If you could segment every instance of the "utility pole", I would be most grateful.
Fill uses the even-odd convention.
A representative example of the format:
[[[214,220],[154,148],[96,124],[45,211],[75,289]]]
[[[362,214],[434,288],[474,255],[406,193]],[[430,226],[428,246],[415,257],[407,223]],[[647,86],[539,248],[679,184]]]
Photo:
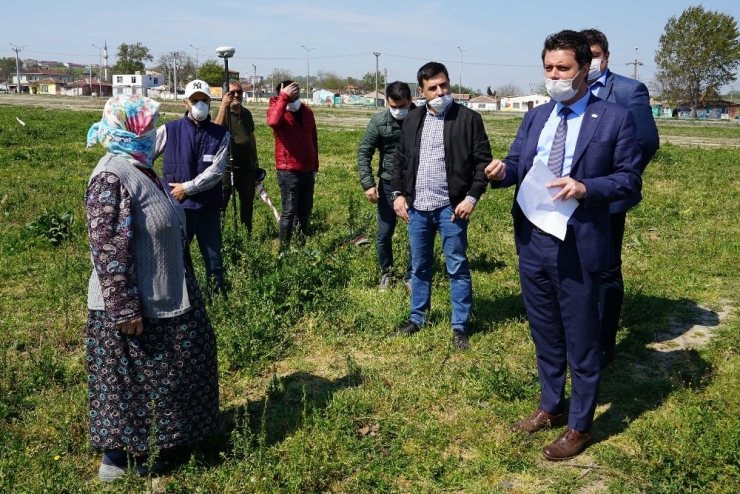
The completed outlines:
[[[174,81],[173,88],[174,92],[174,96],[173,100],[177,100],[177,58],[180,54],[177,52],[172,52],[173,60],[173,67]]]
[[[466,49],[467,48],[462,48],[459,46],[457,47],[460,52],[460,68],[459,83],[459,87],[458,89],[460,94],[462,94],[462,77],[463,57],[463,53]]]
[[[196,50],[196,79],[200,78],[199,77],[199,50],[205,48],[203,47],[195,47],[194,45],[190,44],[191,47]]]
[[[90,93],[91,98],[92,96],[93,89],[92,82],[92,64],[90,64],[89,67],[89,79]]]
[[[388,105],[387,101],[388,95],[387,97],[388,77],[388,73],[387,68],[384,68],[384,88],[385,104],[386,108]]]
[[[378,89],[379,67],[379,59],[380,53],[378,52],[374,52],[376,59],[375,83],[375,98],[374,105],[377,110],[378,104]]]
[[[256,101],[256,94],[257,74],[257,69],[255,64],[252,64],[254,70],[253,89],[253,99],[255,103]]]
[[[99,60],[98,71],[99,87],[99,91],[98,96],[102,96],[102,83],[101,76],[99,72],[101,68],[102,64],[102,50],[104,49],[94,44],[90,44],[95,48],[99,49]]]
[[[19,95],[21,92],[21,86],[20,67],[19,52],[28,45],[18,46],[11,43],[9,44],[15,48],[11,49],[16,52],[16,62],[17,82],[16,91]]]
[[[306,99],[308,102],[309,89],[310,67],[310,51],[314,50],[316,48],[314,47],[310,48],[310,49],[303,45],[302,44],[302,48],[304,48],[307,52],[307,67],[306,88]]]
[[[109,79],[108,68],[108,60],[107,43],[107,39],[104,43],[103,57],[105,61],[105,66],[104,79],[107,83]]]
[[[643,63],[638,61],[638,53],[639,51],[637,46],[635,49],[636,54],[635,56],[635,60],[632,62],[627,63],[626,65],[633,65],[633,79],[637,80],[637,67],[643,65]]]

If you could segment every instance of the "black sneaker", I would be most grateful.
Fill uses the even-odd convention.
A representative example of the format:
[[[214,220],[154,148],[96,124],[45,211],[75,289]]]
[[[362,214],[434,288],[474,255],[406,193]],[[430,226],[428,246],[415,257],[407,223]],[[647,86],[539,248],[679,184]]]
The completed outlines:
[[[452,339],[454,348],[460,351],[466,351],[470,349],[469,337],[466,332],[461,331],[457,330],[453,330],[453,337]]]
[[[400,328],[396,333],[397,336],[410,336],[418,332],[420,328],[417,324],[409,320],[405,325]]]

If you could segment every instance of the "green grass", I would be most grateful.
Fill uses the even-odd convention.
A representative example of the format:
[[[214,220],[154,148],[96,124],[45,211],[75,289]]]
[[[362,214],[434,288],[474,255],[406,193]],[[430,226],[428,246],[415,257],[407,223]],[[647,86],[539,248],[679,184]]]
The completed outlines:
[[[86,285],[90,270],[82,198],[89,174],[102,154],[102,148],[84,149],[87,127],[99,118],[99,112],[46,111],[38,108],[0,107],[0,492],[265,492],[603,492],[737,492],[740,488],[740,324],[737,317],[739,279],[740,149],[689,149],[665,145],[645,174],[644,201],[628,215],[624,255],[626,298],[616,362],[604,373],[594,431],[598,442],[569,464],[553,465],[542,460],[540,449],[559,434],[557,430],[524,437],[509,434],[508,425],[537,407],[538,387],[534,354],[521,299],[510,214],[512,190],[488,192],[476,210],[469,231],[474,290],[472,351],[462,355],[451,350],[449,288],[441,273],[434,280],[432,323],[411,339],[390,339],[386,336],[408,316],[408,296],[401,286],[379,294],[374,245],[374,210],[361,193],[354,162],[369,111],[318,109],[321,166],[312,231],[306,247],[278,261],[276,224],[264,204],[255,204],[255,230],[251,240],[235,233],[228,218],[223,249],[231,291],[229,302],[217,299],[208,307],[219,341],[222,410],[228,426],[227,439],[217,438],[188,453],[159,480],[128,478],[108,487],[95,481],[99,456],[88,447],[84,335]],[[714,339],[706,347],[677,350],[671,357],[659,357],[653,348],[662,333],[686,331],[702,313],[714,321]],[[269,172],[266,188],[279,208],[279,194],[272,167],[272,136],[260,109],[254,109],[260,159]],[[486,116],[485,121],[497,157],[505,154],[521,119]],[[57,246],[27,224],[73,211],[76,220]],[[403,267],[407,234],[401,226],[394,242]],[[354,248],[346,239],[366,231],[371,245]],[[670,135],[691,135],[695,127],[674,126]],[[716,315],[725,305],[734,309],[721,323]],[[197,274],[203,279],[202,262],[194,251]],[[437,268],[444,264],[437,247]]]

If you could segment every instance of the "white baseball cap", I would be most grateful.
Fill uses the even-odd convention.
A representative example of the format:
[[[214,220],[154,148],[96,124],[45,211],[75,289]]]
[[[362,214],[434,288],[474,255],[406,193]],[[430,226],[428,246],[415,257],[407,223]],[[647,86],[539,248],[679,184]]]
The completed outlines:
[[[202,93],[211,98],[211,95],[209,85],[205,81],[196,79],[190,82],[186,85],[185,94],[186,99],[198,92]]]

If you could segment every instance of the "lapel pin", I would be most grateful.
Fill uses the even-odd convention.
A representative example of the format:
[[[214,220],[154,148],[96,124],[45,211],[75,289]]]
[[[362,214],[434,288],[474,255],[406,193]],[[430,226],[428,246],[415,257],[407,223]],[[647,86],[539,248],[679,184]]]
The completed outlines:
[[[592,114],[591,117],[594,118],[598,118],[598,115],[596,114]]]

